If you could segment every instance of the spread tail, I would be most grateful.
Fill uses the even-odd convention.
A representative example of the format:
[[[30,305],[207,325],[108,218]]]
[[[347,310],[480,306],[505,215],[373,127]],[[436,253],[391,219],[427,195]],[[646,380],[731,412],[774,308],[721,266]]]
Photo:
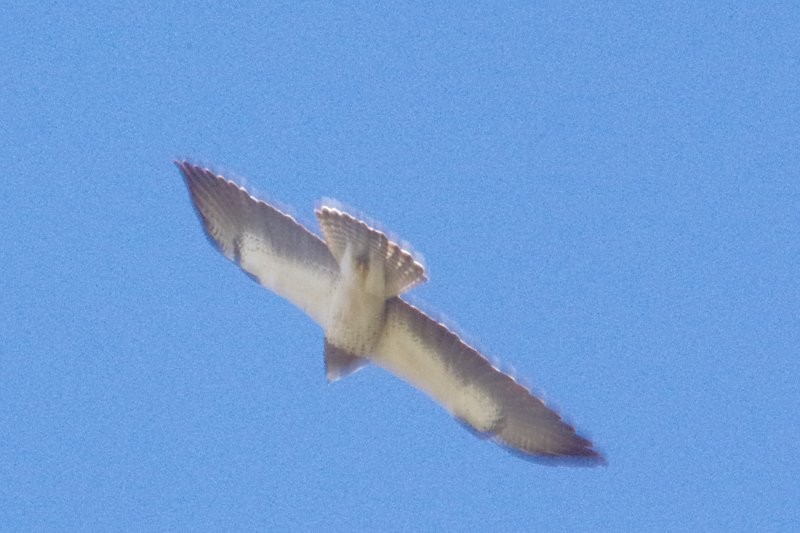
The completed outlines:
[[[369,226],[365,223],[344,212],[334,208],[322,206],[316,213],[325,240],[331,253],[340,264],[348,244],[354,245],[357,255],[380,258],[384,261],[385,281],[385,296],[389,298],[398,295],[427,280],[423,265],[410,253],[388,238],[384,233]]]

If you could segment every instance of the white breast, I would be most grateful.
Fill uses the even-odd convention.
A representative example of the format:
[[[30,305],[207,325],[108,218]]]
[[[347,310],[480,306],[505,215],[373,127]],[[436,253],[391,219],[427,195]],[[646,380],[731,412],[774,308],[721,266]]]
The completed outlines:
[[[352,249],[349,245],[340,263],[340,276],[335,284],[330,302],[326,333],[327,340],[336,346],[353,354],[364,356],[371,354],[381,334],[384,322],[385,295],[385,278],[383,262],[373,257],[355,257]]]

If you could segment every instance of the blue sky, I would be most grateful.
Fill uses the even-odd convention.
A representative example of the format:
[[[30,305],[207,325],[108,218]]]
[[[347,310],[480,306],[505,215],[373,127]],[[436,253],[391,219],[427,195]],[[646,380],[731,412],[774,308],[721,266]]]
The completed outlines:
[[[11,530],[653,530],[789,530],[800,522],[798,440],[800,155],[800,11],[797,7],[675,4],[656,10],[644,4],[512,6],[413,3],[386,7],[285,2],[267,7],[121,3],[5,6],[0,45],[1,212],[0,437],[0,528]],[[411,293],[411,300],[456,324],[468,340],[529,384],[604,452],[609,465],[592,469],[553,468],[527,462],[471,435],[421,393],[374,367],[327,386],[323,371],[321,331],[298,310],[253,283],[207,244],[172,158],[198,161],[238,179],[315,229],[312,208],[321,197],[333,197],[378,220],[424,255],[431,280]]]

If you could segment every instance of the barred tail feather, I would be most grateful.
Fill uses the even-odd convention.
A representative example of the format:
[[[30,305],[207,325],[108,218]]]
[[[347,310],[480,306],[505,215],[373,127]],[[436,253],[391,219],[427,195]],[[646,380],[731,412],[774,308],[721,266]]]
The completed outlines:
[[[316,211],[325,241],[331,253],[340,264],[348,244],[355,245],[356,256],[379,257],[384,262],[386,294],[387,298],[396,296],[427,280],[423,265],[410,253],[391,240],[382,232],[371,227],[347,213],[324,205]]]

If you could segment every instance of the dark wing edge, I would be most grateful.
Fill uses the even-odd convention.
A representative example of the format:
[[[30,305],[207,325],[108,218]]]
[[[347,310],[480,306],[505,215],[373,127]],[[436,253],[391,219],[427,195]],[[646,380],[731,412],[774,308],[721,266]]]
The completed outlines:
[[[194,207],[210,242],[225,256],[236,263],[255,280],[297,305],[318,322],[322,320],[324,299],[319,295],[326,294],[338,273],[338,265],[323,240],[298,223],[295,219],[248,193],[244,188],[206,168],[184,161],[174,161],[184,179]]]
[[[439,358],[448,375],[439,379],[452,379],[465,386],[477,387],[499,406],[499,415],[488,430],[477,429],[468,420],[461,418],[460,422],[478,435],[491,439],[516,455],[548,465],[586,466],[606,465],[605,458],[593,448],[592,442],[582,437],[554,411],[511,376],[501,371],[444,325],[434,320],[417,308],[399,298],[387,301],[387,321],[396,323],[418,338],[413,344],[429,352],[429,356]],[[448,405],[448,398],[435,398],[453,413],[458,409],[457,405]],[[416,381],[411,375],[412,384]]]

